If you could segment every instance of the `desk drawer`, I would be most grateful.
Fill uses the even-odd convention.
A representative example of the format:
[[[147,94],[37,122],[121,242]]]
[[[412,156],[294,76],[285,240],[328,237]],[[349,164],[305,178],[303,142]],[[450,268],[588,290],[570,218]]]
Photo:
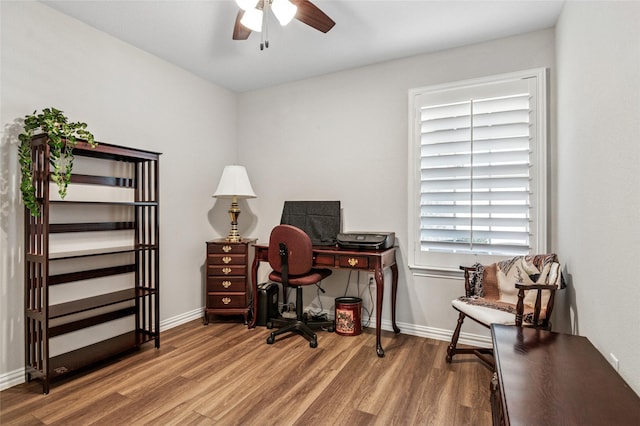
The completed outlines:
[[[245,276],[247,272],[247,265],[207,265],[207,275],[222,276]]]
[[[246,280],[244,276],[240,276],[220,277],[211,276],[207,278],[207,292],[245,292],[245,282]]]
[[[341,268],[366,269],[369,269],[369,259],[367,256],[347,255],[340,255],[338,258],[338,266]]]
[[[211,265],[241,265],[246,264],[247,259],[245,255],[240,255],[218,254],[208,254],[208,263]]]
[[[245,293],[216,293],[212,294],[207,294],[207,307],[215,309],[218,308],[246,308]]]
[[[336,267],[335,260],[335,256],[330,254],[322,253],[315,255],[314,261],[313,263],[314,267],[327,267],[331,268]]]
[[[231,243],[227,244],[223,243],[211,243],[207,244],[207,254],[247,254],[247,245],[245,244]]]

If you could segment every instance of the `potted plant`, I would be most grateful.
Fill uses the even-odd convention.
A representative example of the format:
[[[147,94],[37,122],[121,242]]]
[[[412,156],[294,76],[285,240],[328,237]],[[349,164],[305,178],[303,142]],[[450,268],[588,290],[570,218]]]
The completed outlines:
[[[85,140],[93,149],[97,146],[92,133],[86,130],[87,124],[82,122],[69,122],[63,112],[55,108],[46,108],[38,115],[36,110],[31,114],[25,116],[23,132],[18,137],[20,141],[19,153],[19,161],[21,169],[21,183],[20,187],[25,207],[29,209],[33,217],[41,214],[33,183],[32,138],[36,133],[43,133],[47,135],[50,154],[49,160],[51,169],[51,180],[57,184],[59,193],[62,199],[66,196],[67,188],[70,181],[73,164],[73,149],[77,144],[78,139]]]

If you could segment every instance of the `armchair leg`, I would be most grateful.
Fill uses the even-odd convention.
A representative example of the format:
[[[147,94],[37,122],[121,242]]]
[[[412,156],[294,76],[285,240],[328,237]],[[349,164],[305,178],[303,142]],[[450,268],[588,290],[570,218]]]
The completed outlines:
[[[461,327],[463,323],[465,317],[466,317],[464,313],[460,312],[457,322],[456,328],[454,332],[450,343],[447,349],[446,362],[451,364],[452,359],[456,352],[456,348],[460,333]]]

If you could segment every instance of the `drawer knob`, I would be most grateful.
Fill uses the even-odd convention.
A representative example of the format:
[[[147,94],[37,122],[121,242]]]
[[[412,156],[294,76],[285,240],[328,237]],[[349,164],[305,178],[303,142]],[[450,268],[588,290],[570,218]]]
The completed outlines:
[[[229,256],[226,256],[222,258],[223,263],[227,264],[231,262],[232,260],[233,259]]]
[[[228,289],[231,285],[231,281],[224,281],[223,280],[222,285],[225,289]]]
[[[356,258],[350,258],[349,257],[348,262],[351,267],[355,267],[358,263],[358,259]]]
[[[222,269],[222,272],[225,274],[230,274],[228,273],[232,272],[232,268],[228,267],[226,267]]]
[[[222,248],[222,249],[225,253],[229,253],[232,249],[232,247],[228,245],[224,245]]]
[[[227,297],[223,297],[225,298],[222,298],[222,303],[226,305],[227,305],[231,302],[231,298]]]

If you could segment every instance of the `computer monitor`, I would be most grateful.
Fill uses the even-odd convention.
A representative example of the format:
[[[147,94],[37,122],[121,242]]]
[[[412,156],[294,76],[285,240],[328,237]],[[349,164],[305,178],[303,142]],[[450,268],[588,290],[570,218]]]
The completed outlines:
[[[281,224],[287,224],[295,226],[301,229],[307,233],[311,239],[313,245],[320,246],[332,246],[337,244],[337,236],[341,230],[340,201],[285,201],[282,213]]]

